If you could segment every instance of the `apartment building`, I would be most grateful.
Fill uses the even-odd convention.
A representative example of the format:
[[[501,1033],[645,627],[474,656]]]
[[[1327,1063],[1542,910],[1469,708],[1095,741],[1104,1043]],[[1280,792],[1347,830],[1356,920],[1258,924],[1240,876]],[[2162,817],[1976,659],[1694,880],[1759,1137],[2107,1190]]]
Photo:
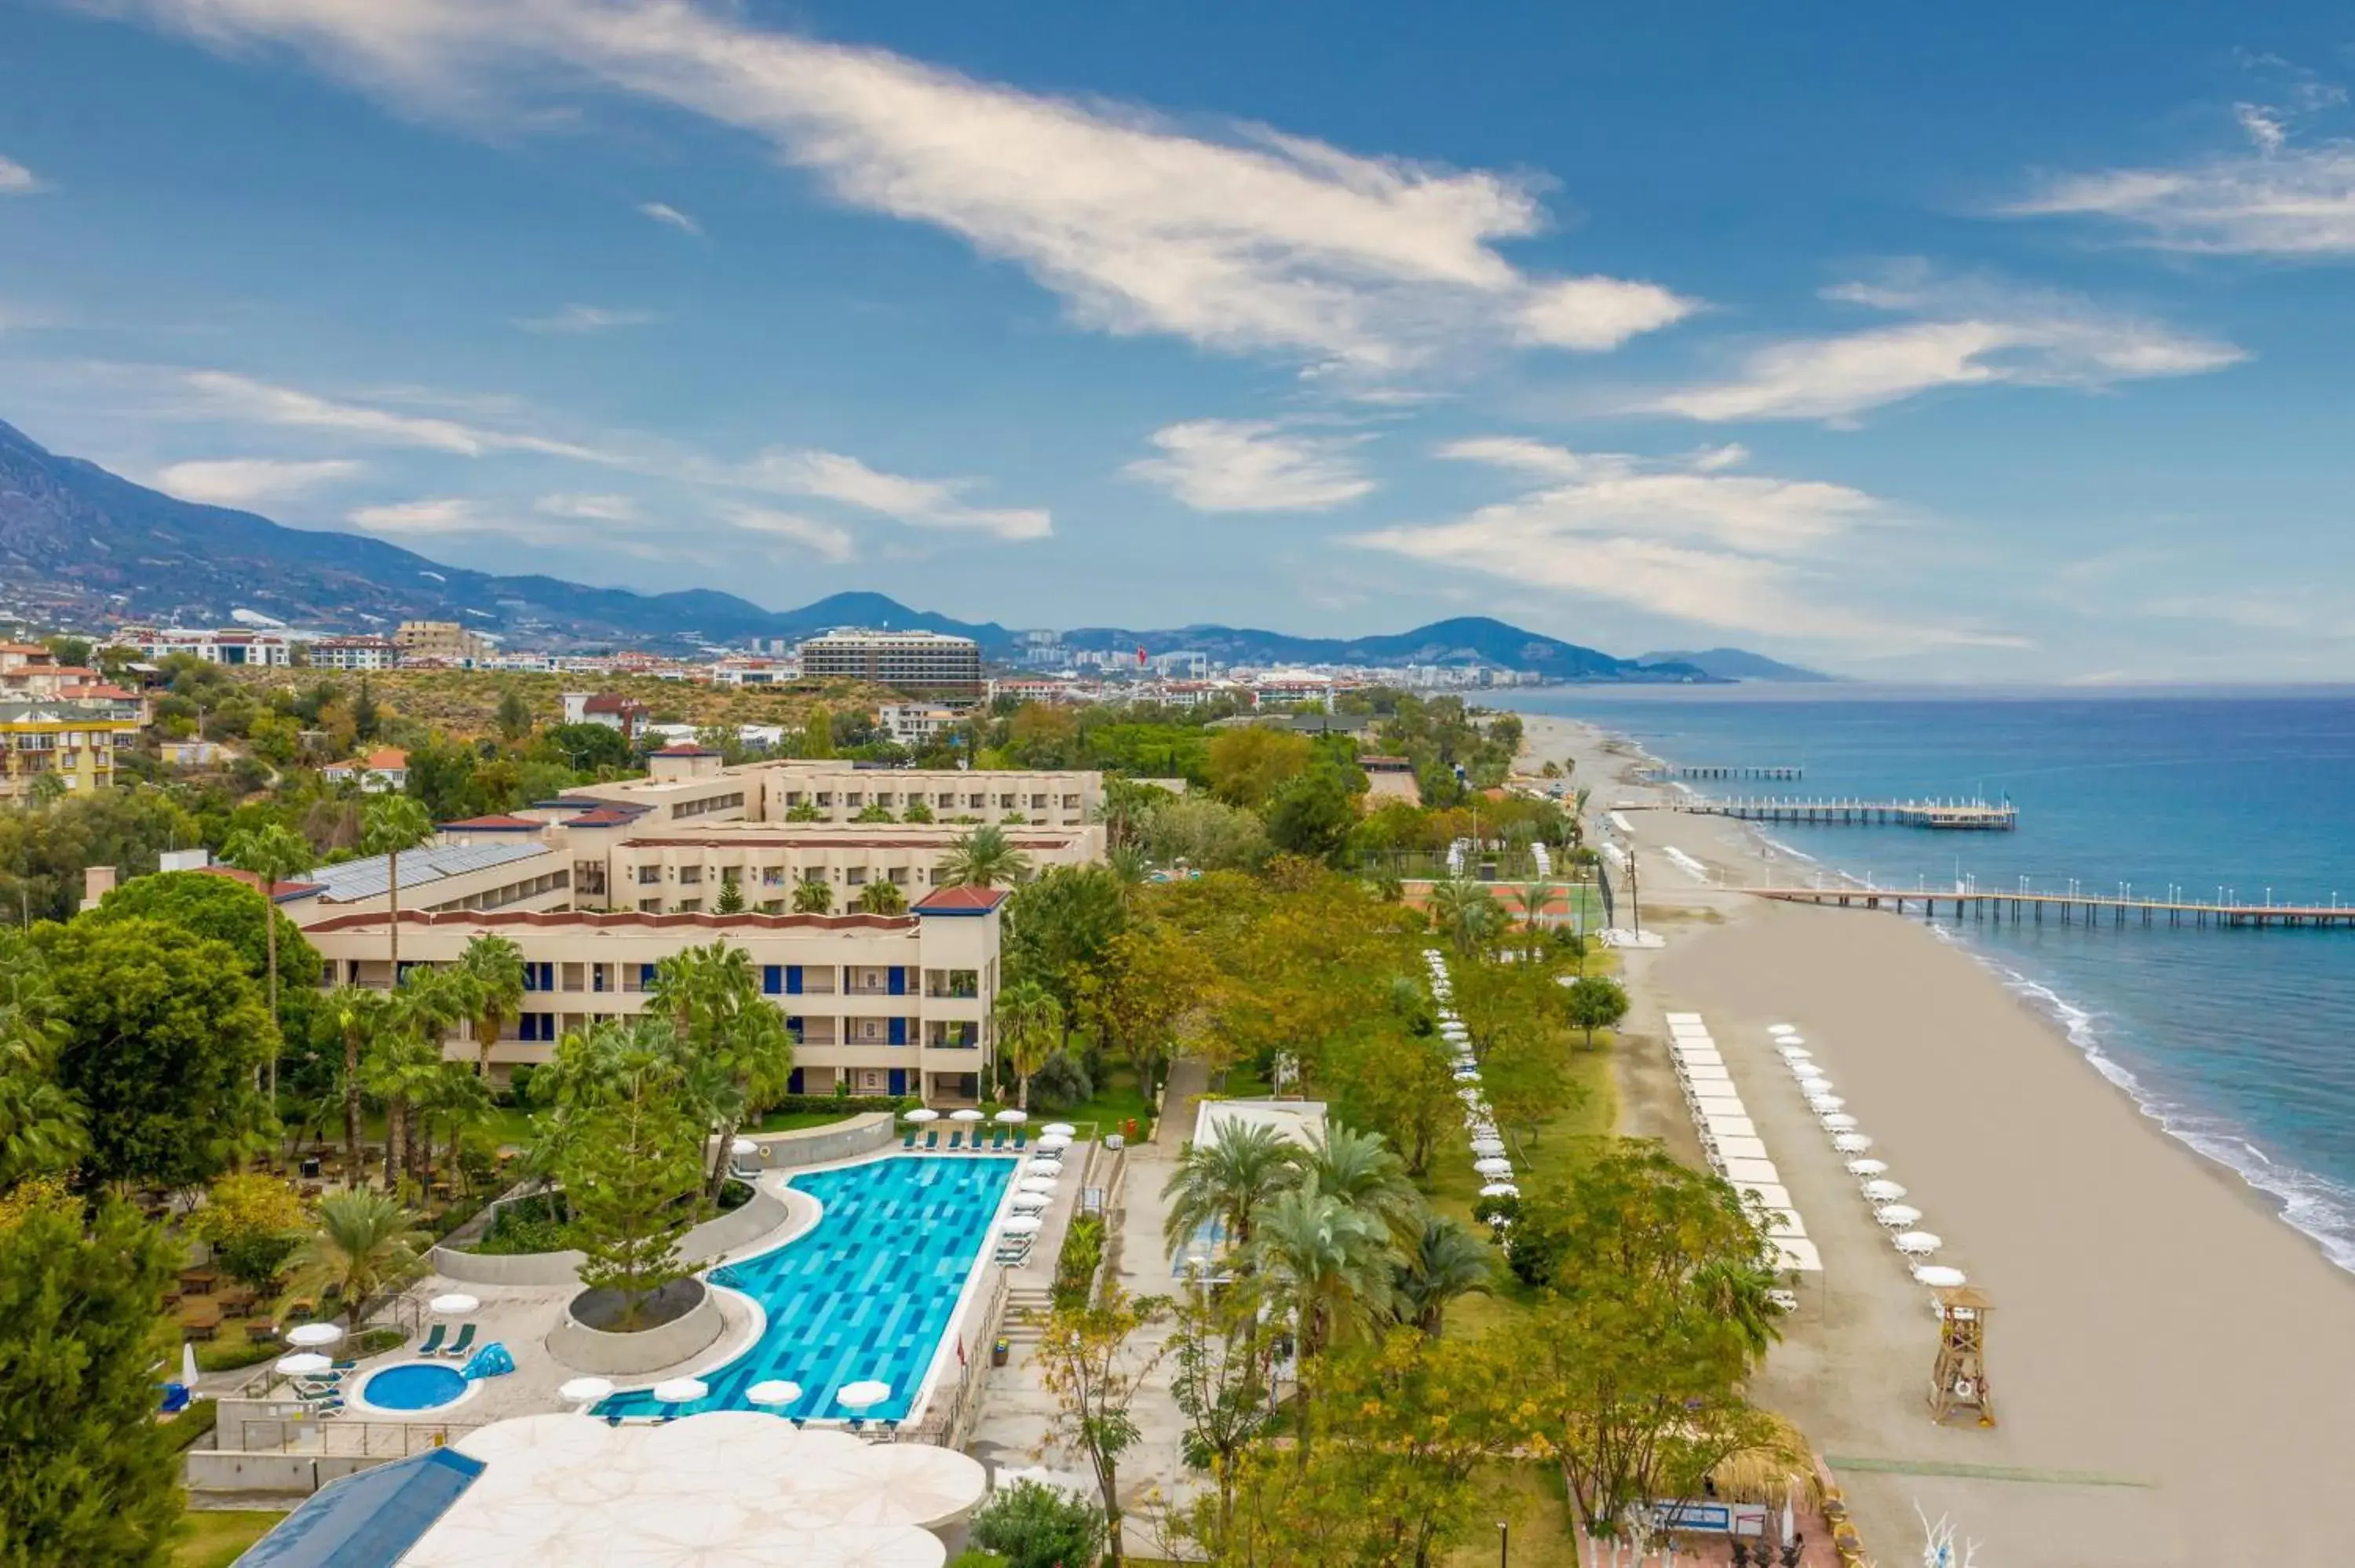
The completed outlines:
[[[808,678],[851,678],[886,684],[915,697],[975,703],[985,693],[978,643],[970,639],[929,631],[885,631],[847,629],[832,630],[801,643],[797,651],[801,672]]]
[[[897,745],[920,747],[946,732],[951,731],[966,717],[971,709],[943,704],[880,704],[878,711],[879,722]]]
[[[875,884],[890,884],[913,904],[940,885],[940,864],[967,828],[945,825],[905,825],[734,823],[684,830],[645,829],[627,824],[560,830],[557,842],[569,853],[576,902],[653,913],[693,913],[713,909],[731,885],[748,910],[788,913],[798,885],[815,880],[832,888],[834,909],[847,910]],[[1101,863],[1105,852],[1105,829],[1098,823],[1073,827],[1008,830],[1007,842],[1025,856],[1034,872]]]
[[[400,623],[393,639],[404,659],[432,660],[463,665],[491,655],[495,646],[491,640],[454,621],[411,620]]]
[[[308,644],[308,661],[312,667],[346,671],[380,671],[393,669],[400,663],[403,649],[397,641],[380,637],[354,636],[324,638]]]
[[[743,948],[798,1042],[789,1090],[801,1093],[917,1094],[934,1103],[978,1100],[993,1056],[990,1021],[998,982],[1001,891],[957,887],[935,891],[900,916],[532,911],[433,912],[405,907],[400,919],[401,966],[451,964],[477,936],[504,936],[522,948],[527,982],[524,1008],[491,1053],[493,1071],[503,1077],[517,1065],[546,1062],[563,1034],[600,1020],[630,1018],[645,1010],[659,962],[687,947],[720,940]],[[305,936],[323,956],[325,984],[385,987],[392,983],[386,914],[348,912],[306,926]],[[443,1047],[452,1059],[473,1059],[472,1035],[453,1028]]]
[[[332,785],[352,784],[368,793],[398,792],[406,789],[409,764],[408,752],[399,747],[378,747],[357,758],[329,764],[320,769],[322,779]]]
[[[649,758],[649,777],[580,786],[571,798],[600,800],[665,821],[849,821],[877,810],[899,817],[919,800],[937,821],[1076,826],[1093,821],[1103,803],[1103,775],[1084,771],[923,769],[882,768],[830,759],[773,759],[725,768],[717,753],[692,744],[673,745]]]
[[[646,704],[627,697],[607,694],[568,692],[560,694],[565,724],[595,724],[620,731],[625,739],[634,739],[652,715]]]
[[[284,632],[235,629],[218,630],[171,628],[127,632],[117,638],[118,644],[134,647],[151,662],[174,654],[186,654],[208,662],[235,666],[285,667],[293,662],[294,640]]]
[[[43,699],[20,701],[0,699],[0,802],[14,803],[28,800],[43,779],[55,779],[65,790],[86,794],[113,783],[116,753],[133,745],[140,725],[136,716],[125,718],[106,704]]]

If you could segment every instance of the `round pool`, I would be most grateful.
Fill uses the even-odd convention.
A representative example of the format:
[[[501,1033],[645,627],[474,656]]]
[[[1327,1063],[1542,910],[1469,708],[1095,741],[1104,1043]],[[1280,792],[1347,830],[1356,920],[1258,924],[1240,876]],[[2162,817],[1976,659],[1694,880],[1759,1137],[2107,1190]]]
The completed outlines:
[[[456,1368],[426,1362],[413,1362],[391,1366],[370,1374],[360,1387],[360,1397],[369,1404],[383,1410],[415,1411],[433,1409],[454,1403],[468,1392],[469,1385]]]

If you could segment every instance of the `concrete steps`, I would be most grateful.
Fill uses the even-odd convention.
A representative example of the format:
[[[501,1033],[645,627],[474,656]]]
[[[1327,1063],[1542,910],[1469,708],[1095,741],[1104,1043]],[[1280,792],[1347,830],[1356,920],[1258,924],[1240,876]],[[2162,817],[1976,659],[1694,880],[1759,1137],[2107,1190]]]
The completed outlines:
[[[1052,1308],[1051,1291],[1046,1287],[1019,1286],[1008,1289],[1000,1332],[1010,1343],[1037,1343],[1043,1336],[1044,1326]]]

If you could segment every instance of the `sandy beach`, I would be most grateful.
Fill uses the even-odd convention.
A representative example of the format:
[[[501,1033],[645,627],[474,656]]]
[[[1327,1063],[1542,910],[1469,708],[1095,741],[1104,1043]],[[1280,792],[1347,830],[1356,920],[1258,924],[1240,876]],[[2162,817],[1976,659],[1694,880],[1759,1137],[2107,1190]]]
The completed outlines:
[[[1649,812],[1632,814],[1646,927],[1668,936],[1664,950],[1625,954],[1635,1004],[1622,1064],[1623,1131],[1657,1138],[1696,1161],[1700,1151],[1661,1044],[1664,1009],[1702,1013],[1825,1260],[1825,1272],[1753,1390],[1759,1401],[1794,1418],[1830,1461],[1873,1553],[1883,1564],[1913,1560],[1922,1538],[1914,1510],[1950,1516],[2000,1568],[2082,1568],[2154,1563],[2319,1563],[2341,1559],[2348,1532],[2329,1503],[2355,1460],[2355,1284],[2234,1175],[2169,1138],[2047,1021],[1966,952],[1895,915],[1770,905],[1736,890],[1764,878],[1757,839],[1734,822]],[[1767,1023],[1795,1024],[1945,1250],[1992,1299],[1988,1362],[1998,1425],[1934,1426],[1924,1405],[1936,1334],[1926,1291],[1911,1280],[1768,1042]],[[1530,757],[1574,759],[1593,813],[1648,793],[1597,732],[1572,721],[1525,715]],[[1672,846],[1708,868],[1706,881],[1666,854]]]

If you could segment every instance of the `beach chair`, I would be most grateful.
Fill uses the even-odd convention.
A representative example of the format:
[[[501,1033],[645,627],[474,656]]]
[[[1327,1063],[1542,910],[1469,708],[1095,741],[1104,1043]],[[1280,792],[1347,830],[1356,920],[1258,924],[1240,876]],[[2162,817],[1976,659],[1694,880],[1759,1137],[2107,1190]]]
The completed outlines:
[[[426,1356],[433,1356],[441,1351],[446,1338],[447,1325],[436,1321],[432,1327],[427,1338],[418,1346],[418,1353]]]
[[[963,1128],[952,1130],[946,1150],[953,1153],[962,1151],[964,1135]]]
[[[472,1350],[477,1334],[476,1325],[471,1321],[460,1325],[457,1336],[438,1353],[444,1359],[464,1361]]]
[[[989,1150],[994,1153],[1001,1152],[1006,1149],[1008,1139],[1008,1130],[1002,1127],[996,1129],[993,1135]]]
[[[922,1148],[925,1152],[932,1152],[938,1150],[940,1134],[936,1128],[927,1131]]]
[[[1026,1150],[1028,1142],[1027,1135],[1024,1129],[1018,1127],[1012,1133],[1011,1146],[1014,1151],[1019,1153]]]
[[[917,1129],[911,1127],[903,1138],[901,1146],[904,1150],[913,1150],[916,1144],[918,1134]]]

